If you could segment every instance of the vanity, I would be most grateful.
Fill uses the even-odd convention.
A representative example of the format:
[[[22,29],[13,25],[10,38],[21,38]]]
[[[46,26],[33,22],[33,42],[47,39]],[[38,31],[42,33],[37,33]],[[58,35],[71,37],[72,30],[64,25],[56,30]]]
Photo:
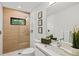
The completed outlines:
[[[72,45],[66,42],[63,42],[61,47],[57,47],[56,44],[56,42],[51,43],[51,45],[49,45],[43,44],[39,42],[40,43],[36,43],[35,45],[37,53],[37,56],[78,56],[79,54],[79,49],[72,48],[70,45]]]
[[[61,43],[61,47],[60,44],[58,47],[56,42],[52,42],[52,43],[47,45],[45,44],[41,44],[44,43],[50,43],[47,41],[42,41],[42,43],[40,42],[35,43],[35,46],[37,53],[38,56],[79,56],[79,49],[73,48],[71,43],[72,43],[73,39],[72,30],[74,30],[74,28],[72,28],[78,26],[79,28],[79,25],[77,25],[79,22],[78,21],[79,18],[77,18],[78,14],[78,12],[79,12],[77,8],[78,8],[78,5],[73,6],[75,5],[71,5],[75,3],[69,3],[71,2],[67,3],[64,3],[60,2],[62,3],[57,2],[53,4],[48,7],[47,6],[46,13],[46,24],[47,22],[46,26],[47,26],[45,30],[47,30],[46,34],[45,32],[46,36],[50,34],[53,34],[55,38],[56,36],[58,41],[59,39],[63,38],[64,40],[62,41],[65,41]],[[63,6],[69,6],[71,7],[66,7],[66,8]],[[77,36],[78,38],[76,39],[79,39],[79,36]],[[36,39],[39,40],[39,39],[40,38]],[[75,20],[76,18],[77,20]],[[77,46],[79,46],[78,44]]]

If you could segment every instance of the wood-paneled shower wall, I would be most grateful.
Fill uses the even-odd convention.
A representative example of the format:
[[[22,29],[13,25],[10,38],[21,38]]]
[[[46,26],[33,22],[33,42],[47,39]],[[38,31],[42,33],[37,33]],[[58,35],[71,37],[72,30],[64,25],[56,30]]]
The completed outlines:
[[[30,41],[29,43],[30,39],[29,24],[29,20],[30,19],[26,20],[26,25],[11,25],[10,22],[10,17],[20,18],[25,19],[29,16],[29,14],[19,11],[13,9],[7,8],[4,7],[3,10],[3,53],[11,52],[17,50],[29,47],[29,46]]]

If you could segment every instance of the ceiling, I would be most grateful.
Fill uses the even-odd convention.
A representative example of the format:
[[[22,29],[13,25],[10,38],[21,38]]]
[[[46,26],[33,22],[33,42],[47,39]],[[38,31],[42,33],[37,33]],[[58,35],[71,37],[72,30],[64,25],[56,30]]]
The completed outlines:
[[[40,5],[46,3],[44,2],[2,2],[2,5],[5,7],[14,9],[26,12],[31,12],[31,10],[32,10],[36,7]]]
[[[55,14],[64,10],[74,5],[79,4],[79,2],[58,2],[54,3],[50,6],[47,8],[47,17],[51,15],[51,14]]]
[[[43,4],[47,2],[2,2],[2,5],[5,7],[14,9],[26,12],[30,12],[34,9],[40,6],[41,5],[45,5]],[[64,10],[74,5],[79,4],[79,2],[56,2],[54,3],[47,8],[47,17],[51,15],[51,14],[55,14]]]

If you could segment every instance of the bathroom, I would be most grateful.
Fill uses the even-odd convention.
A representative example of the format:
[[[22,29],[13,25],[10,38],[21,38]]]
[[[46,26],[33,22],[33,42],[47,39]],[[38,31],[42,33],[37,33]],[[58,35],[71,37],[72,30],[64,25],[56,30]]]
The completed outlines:
[[[72,45],[73,40],[72,33],[71,33],[74,29],[75,28],[77,27],[77,29],[79,25],[78,21],[79,23],[79,15],[78,17],[79,13],[79,2],[53,2],[51,5],[50,2],[0,2],[0,55],[3,56],[79,56],[79,49],[77,48],[73,48]],[[42,42],[42,38],[45,39],[47,39],[49,35],[50,35],[52,34],[55,40],[51,40],[51,43],[47,41],[46,42]],[[49,43],[51,44],[48,44]]]

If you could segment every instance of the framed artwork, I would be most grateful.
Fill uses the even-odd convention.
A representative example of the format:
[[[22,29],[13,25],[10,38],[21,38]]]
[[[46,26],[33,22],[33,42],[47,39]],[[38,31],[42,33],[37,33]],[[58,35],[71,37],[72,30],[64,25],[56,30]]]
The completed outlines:
[[[43,32],[43,28],[42,27],[38,27],[38,33],[42,34]]]
[[[41,11],[39,12],[38,13],[38,19],[42,18],[42,11]]]
[[[42,26],[43,25],[42,20],[43,19],[39,20],[38,21],[38,26]]]

